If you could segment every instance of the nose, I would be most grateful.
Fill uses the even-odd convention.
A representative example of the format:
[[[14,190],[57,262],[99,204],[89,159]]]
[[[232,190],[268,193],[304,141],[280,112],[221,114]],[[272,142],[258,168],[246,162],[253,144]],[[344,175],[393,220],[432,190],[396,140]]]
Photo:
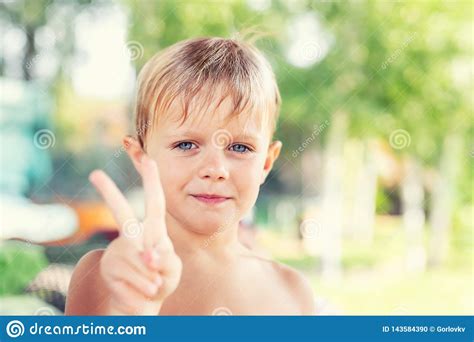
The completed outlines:
[[[229,178],[229,171],[226,165],[224,151],[216,148],[206,151],[206,156],[203,158],[201,166],[199,170],[199,178],[206,179],[214,181],[218,181],[225,180]]]

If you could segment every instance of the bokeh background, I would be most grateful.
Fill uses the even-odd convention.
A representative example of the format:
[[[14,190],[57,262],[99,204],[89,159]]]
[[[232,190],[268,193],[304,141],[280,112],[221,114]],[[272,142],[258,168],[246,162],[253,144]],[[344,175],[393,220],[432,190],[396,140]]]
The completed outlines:
[[[241,241],[255,251],[301,270],[312,281],[319,314],[416,314],[473,314],[473,116],[473,4],[469,1],[359,1],[349,2],[280,0],[216,1],[113,1],[7,0],[0,3],[1,166],[0,314],[62,314],[72,268],[82,255],[92,249],[105,247],[117,234],[113,219],[87,179],[90,170],[101,168],[110,174],[139,213],[144,211],[140,179],[121,146],[121,137],[133,131],[131,106],[137,73],[150,56],[177,41],[198,36],[236,37],[244,32],[261,33],[255,44],[263,51],[275,70],[284,103],[276,137],[284,142],[282,154],[261,191],[256,207],[241,224]]]

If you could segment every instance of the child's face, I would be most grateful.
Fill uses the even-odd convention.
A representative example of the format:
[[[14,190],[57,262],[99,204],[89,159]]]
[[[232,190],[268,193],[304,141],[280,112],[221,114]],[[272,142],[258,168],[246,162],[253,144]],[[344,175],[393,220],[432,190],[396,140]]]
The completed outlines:
[[[147,136],[147,154],[157,162],[166,199],[166,205],[169,218],[187,229],[203,234],[211,234],[219,229],[225,229],[237,223],[255,203],[259,190],[280,152],[282,142],[276,141],[269,144],[271,131],[268,124],[261,124],[261,118],[236,115],[228,121],[228,114],[232,104],[227,99],[210,115],[194,114],[191,107],[188,119],[181,125],[178,105],[172,104],[170,108],[170,115],[160,119],[157,125]],[[208,201],[198,196],[200,194],[210,194],[227,197],[216,201]],[[139,158],[140,153],[131,153],[132,158]]]

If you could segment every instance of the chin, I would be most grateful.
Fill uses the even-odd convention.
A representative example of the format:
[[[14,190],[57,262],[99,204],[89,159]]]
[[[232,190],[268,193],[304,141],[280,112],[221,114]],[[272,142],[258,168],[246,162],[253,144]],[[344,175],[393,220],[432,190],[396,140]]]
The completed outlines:
[[[229,229],[235,226],[239,222],[240,218],[230,214],[223,212],[211,212],[205,211],[194,215],[187,215],[183,221],[187,223],[186,226],[187,229],[196,233],[204,235],[212,235],[224,230]]]

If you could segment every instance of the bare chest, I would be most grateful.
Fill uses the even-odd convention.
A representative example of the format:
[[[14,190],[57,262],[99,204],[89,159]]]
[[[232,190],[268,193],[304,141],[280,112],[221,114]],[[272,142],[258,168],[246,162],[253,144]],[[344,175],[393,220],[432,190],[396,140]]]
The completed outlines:
[[[297,315],[301,314],[300,309],[295,296],[286,286],[275,279],[264,274],[256,274],[241,272],[224,273],[211,273],[198,275],[183,274],[180,284],[175,292],[165,300],[160,315]]]

